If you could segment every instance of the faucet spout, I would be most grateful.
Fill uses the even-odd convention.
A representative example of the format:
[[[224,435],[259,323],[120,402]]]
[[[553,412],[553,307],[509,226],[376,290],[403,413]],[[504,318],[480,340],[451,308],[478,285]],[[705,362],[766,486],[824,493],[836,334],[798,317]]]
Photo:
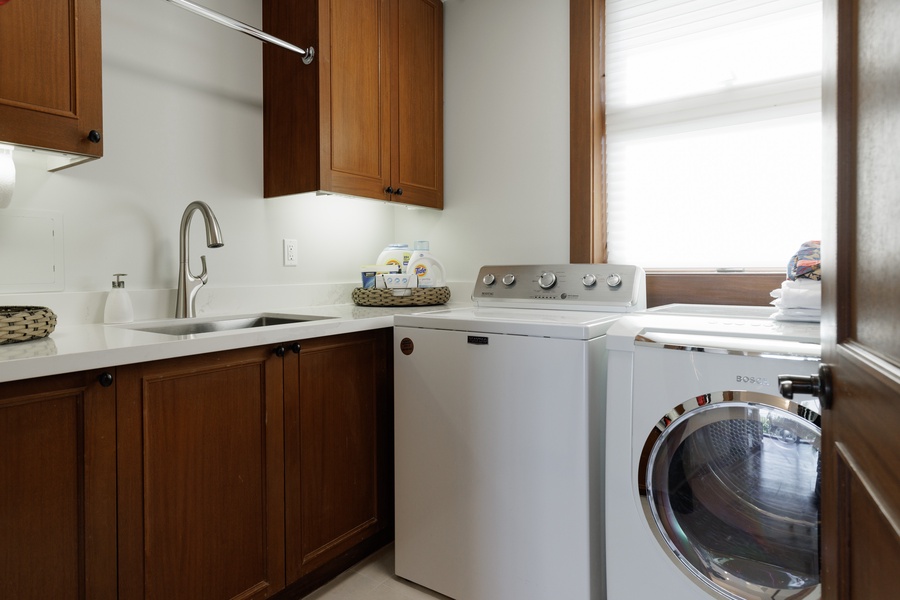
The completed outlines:
[[[187,206],[182,216],[179,234],[179,264],[178,287],[176,301],[176,318],[196,317],[195,304],[195,299],[200,287],[206,284],[208,279],[206,260],[205,255],[201,257],[202,270],[199,276],[194,276],[190,269],[189,246],[188,238],[190,222],[195,212],[199,212],[204,220],[208,248],[217,248],[224,245],[221,230],[212,209],[205,203],[201,201],[194,201]]]

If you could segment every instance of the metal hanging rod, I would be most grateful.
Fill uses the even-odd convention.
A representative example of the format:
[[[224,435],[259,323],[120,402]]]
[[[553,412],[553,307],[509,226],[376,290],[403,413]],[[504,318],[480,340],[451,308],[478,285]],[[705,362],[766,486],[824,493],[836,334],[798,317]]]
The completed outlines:
[[[303,49],[262,31],[254,27],[202,6],[188,0],[165,0],[182,8],[215,22],[263,41],[273,44],[302,55],[304,64],[310,64],[313,60],[315,53],[313,47]]]

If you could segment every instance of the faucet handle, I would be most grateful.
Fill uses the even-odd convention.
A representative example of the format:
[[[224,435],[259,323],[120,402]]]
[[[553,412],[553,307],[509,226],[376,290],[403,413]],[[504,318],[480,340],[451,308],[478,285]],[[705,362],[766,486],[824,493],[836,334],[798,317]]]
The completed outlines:
[[[204,286],[208,280],[207,269],[206,256],[202,255],[200,258],[202,266],[201,273],[198,278]]]

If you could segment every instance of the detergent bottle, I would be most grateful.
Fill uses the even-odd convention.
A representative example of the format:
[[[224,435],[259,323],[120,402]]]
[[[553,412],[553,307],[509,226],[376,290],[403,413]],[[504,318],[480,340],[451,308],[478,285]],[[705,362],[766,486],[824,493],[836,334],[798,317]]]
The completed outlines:
[[[375,264],[380,265],[395,265],[399,267],[401,274],[406,272],[411,254],[408,244],[394,243],[386,247],[380,254],[377,259]]]
[[[425,288],[442,287],[445,283],[445,270],[442,264],[435,256],[430,253],[430,245],[428,241],[416,241],[414,245],[414,249],[410,258],[407,270],[407,274],[411,276],[414,275],[418,278],[418,287]]]

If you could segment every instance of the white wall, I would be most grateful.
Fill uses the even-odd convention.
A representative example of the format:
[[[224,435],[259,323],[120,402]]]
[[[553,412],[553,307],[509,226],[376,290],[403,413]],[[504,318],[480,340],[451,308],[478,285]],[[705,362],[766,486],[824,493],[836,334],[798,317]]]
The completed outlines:
[[[396,231],[398,239],[429,238],[435,254],[442,257],[453,279],[473,282],[482,264],[569,262],[569,99],[568,0],[446,0],[444,4],[445,26],[445,209],[441,215],[398,212]]]
[[[195,272],[201,252],[209,257],[210,287],[356,282],[359,264],[371,262],[387,242],[427,239],[448,268],[450,280],[473,281],[479,265],[494,262],[566,262],[568,251],[568,0],[447,0],[445,6],[445,211],[409,210],[369,200],[307,195],[262,199],[261,43],[158,0],[106,0],[102,3],[104,122],[104,158],[52,174],[19,160],[18,181],[11,207],[64,213],[66,293],[107,289],[113,272],[128,272],[128,289],[171,289],[176,285],[179,222],[185,205],[196,199],[208,202],[218,217],[226,244],[218,250],[202,247],[199,215],[194,218],[192,252]],[[261,24],[261,3],[247,0],[203,0],[204,5],[256,26]],[[299,239],[301,266],[281,267],[281,239],[286,237]]]

